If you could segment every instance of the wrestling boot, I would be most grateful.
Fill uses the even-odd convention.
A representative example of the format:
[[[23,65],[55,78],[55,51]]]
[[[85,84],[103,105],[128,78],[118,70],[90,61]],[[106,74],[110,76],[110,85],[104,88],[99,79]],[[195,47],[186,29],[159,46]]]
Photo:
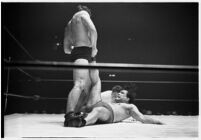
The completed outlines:
[[[65,117],[64,123],[64,127],[69,127],[69,122],[77,115],[73,112],[68,112],[70,113],[65,114],[64,119]]]
[[[83,116],[79,115],[81,116],[74,118],[73,119],[69,121],[69,126],[72,127],[82,127],[86,125],[86,122]]]
[[[83,119],[88,115],[86,113],[80,112],[81,113],[77,113],[76,112],[77,116],[70,120],[68,125],[70,126],[68,127],[82,127],[86,125],[86,121]]]

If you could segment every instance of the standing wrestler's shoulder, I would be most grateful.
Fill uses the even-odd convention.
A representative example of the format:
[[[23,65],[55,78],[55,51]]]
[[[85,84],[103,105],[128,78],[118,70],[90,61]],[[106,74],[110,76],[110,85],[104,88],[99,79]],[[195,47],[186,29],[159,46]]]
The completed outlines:
[[[77,11],[79,12],[75,13],[73,17],[76,18],[84,17],[85,16],[89,16],[89,15],[86,11],[82,10],[83,11]]]

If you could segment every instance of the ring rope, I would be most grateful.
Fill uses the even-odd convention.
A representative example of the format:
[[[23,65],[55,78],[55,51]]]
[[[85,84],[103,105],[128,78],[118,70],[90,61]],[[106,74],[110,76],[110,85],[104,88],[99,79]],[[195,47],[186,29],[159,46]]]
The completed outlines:
[[[57,98],[53,97],[55,98],[47,97],[42,97],[39,95],[28,96],[22,95],[11,93],[4,93],[5,96],[8,96],[15,97],[28,99],[39,100],[39,99],[46,100],[65,100],[68,98]]]
[[[61,62],[51,61],[53,62],[47,61],[15,61],[10,62],[4,61],[6,67],[12,67],[10,68],[19,67],[33,69],[41,68],[39,69],[49,69],[47,68],[55,69],[56,67],[56,70],[61,69],[77,68],[84,69],[110,69],[129,70],[150,70],[175,71],[184,71],[197,72],[198,70],[198,66],[188,65],[161,65],[143,64],[130,64],[112,63],[105,63],[87,64],[83,64],[81,65],[75,64],[68,62]]]
[[[198,82],[194,82],[190,81],[189,82],[185,81],[141,81],[137,80],[133,81],[119,80],[114,80],[116,81],[112,80],[101,80],[102,83],[134,83],[149,84],[198,84]],[[39,82],[73,82],[73,80],[67,79],[44,79],[36,78],[36,81]]]
[[[9,96],[22,98],[29,99],[33,99],[33,96],[27,96],[15,94],[9,93],[4,93],[5,96]]]
[[[9,87],[10,75],[10,68],[8,68],[8,69],[7,73],[8,71],[7,76],[7,80],[6,89],[6,93],[10,92],[9,91]],[[7,107],[7,96],[8,98],[7,94],[5,98],[5,103],[4,112],[5,114]],[[10,62],[11,61],[11,57],[8,57],[10,58],[6,61]]]
[[[42,97],[39,95],[27,96],[21,95],[10,93],[4,93],[5,96],[10,96],[15,97],[28,99],[39,100],[67,100],[67,98],[59,97],[61,98],[49,97]],[[166,102],[164,101],[169,102],[198,102],[198,100],[194,99],[135,99],[135,101],[161,101]]]
[[[35,77],[34,77],[28,73],[26,72],[22,69],[17,67],[18,70],[23,73],[27,76],[31,78],[32,80],[36,80]]]
[[[9,30],[6,26],[3,26],[4,29],[11,37],[18,45],[32,60],[37,60],[28,52],[27,48],[26,50],[25,48],[16,38]]]
[[[16,67],[16,69],[23,73],[27,76],[31,78],[32,80],[36,80],[36,78],[27,72],[25,72],[22,68]],[[9,56],[9,60],[8,60],[4,58],[5,63],[6,62],[10,62],[10,58]]]
[[[166,102],[164,101],[169,102],[198,102],[198,100],[192,99],[134,99],[137,101],[161,101],[164,102],[162,101]]]

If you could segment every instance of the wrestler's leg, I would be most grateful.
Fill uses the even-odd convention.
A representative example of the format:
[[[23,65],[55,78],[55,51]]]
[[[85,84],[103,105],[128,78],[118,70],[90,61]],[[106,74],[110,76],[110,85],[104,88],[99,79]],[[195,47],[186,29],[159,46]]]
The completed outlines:
[[[87,105],[88,106],[90,106],[95,104],[101,100],[101,81],[99,75],[99,70],[97,69],[90,69],[89,72],[90,77],[91,81],[91,89],[88,100]],[[94,61],[91,63],[95,64],[96,62]]]
[[[78,101],[82,92],[86,93],[86,95],[89,91],[90,85],[89,70],[87,69],[74,69],[73,71],[73,75],[74,85],[68,96],[67,107],[66,113],[71,112],[76,112],[79,107],[77,107],[81,105],[79,103],[78,105]],[[88,64],[88,61],[84,59],[79,59],[75,61],[74,64]]]
[[[84,125],[91,125],[96,123],[97,121],[98,120],[105,121],[109,119],[110,115],[110,114],[109,110],[104,107],[95,107],[87,116],[84,120],[86,121],[86,124]]]
[[[81,108],[85,107],[86,107],[86,106],[88,99],[91,87],[91,81],[89,77],[87,79],[89,80],[85,81],[86,85],[84,88],[84,89],[80,95],[79,99],[78,100],[77,104],[75,108],[75,112],[83,112],[83,109]]]

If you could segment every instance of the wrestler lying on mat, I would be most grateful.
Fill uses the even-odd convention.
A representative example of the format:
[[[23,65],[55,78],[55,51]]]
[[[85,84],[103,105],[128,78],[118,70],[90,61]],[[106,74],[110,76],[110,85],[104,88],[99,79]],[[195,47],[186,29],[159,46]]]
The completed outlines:
[[[112,91],[105,96],[104,93],[102,93],[104,97],[102,98],[103,100],[90,107],[83,107],[82,110],[84,113],[78,115],[70,121],[70,125],[68,126],[75,127],[79,127],[96,124],[105,124],[119,122],[124,120],[130,117],[133,117],[134,119],[143,123],[154,124],[163,124],[163,123],[159,121],[143,115],[133,103],[134,97],[135,99],[135,94],[133,88],[134,87],[127,87],[123,88],[120,86],[115,86]],[[109,96],[113,98],[109,99],[108,98]]]

